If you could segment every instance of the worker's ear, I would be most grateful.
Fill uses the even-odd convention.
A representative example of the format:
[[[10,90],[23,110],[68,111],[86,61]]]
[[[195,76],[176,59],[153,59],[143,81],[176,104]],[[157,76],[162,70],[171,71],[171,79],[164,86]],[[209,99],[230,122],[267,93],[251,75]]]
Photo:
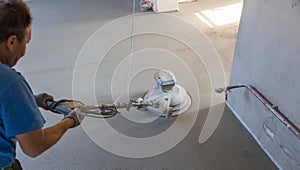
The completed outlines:
[[[8,37],[10,38],[7,39],[6,45],[8,49],[12,51],[14,48],[17,42],[17,36],[16,35],[12,35]]]

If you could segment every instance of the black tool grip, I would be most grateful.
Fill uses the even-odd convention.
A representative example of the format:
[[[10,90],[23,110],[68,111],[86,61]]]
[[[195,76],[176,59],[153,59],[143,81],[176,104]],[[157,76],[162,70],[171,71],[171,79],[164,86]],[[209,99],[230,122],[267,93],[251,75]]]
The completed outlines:
[[[59,105],[60,101],[52,101],[54,102],[47,101],[46,103],[48,108],[50,108],[48,109],[54,113],[66,115],[70,112],[72,111],[72,110],[62,105]]]

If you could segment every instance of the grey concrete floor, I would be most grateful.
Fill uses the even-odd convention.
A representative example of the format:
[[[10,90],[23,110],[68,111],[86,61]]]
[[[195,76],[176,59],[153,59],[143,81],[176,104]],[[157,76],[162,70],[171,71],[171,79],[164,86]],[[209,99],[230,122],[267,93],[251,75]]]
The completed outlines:
[[[211,76],[218,72],[218,66],[223,66],[222,70],[223,78],[220,84],[225,84],[229,76],[237,30],[238,22],[212,28],[208,27],[192,14],[200,11],[240,2],[240,0],[223,1],[223,0],[207,1],[180,4],[180,12],[173,12],[166,15],[149,12],[135,15],[135,21],[134,54],[132,62],[132,70],[135,74],[130,76],[129,98],[136,98],[154,85],[153,74],[158,68],[166,68],[174,71],[179,83],[185,87],[194,99],[189,114],[171,120],[167,120],[133,110],[129,113],[125,112],[107,121],[98,119],[86,118],[81,127],[69,130],[57,144],[37,158],[33,159],[29,158],[18,148],[17,155],[25,170],[56,169],[277,169],[271,161],[259,147],[251,136],[233,115],[229,109],[222,104],[222,100],[211,106],[213,84]],[[132,17],[127,15],[131,14],[132,1],[126,0],[87,0],[83,1],[75,0],[33,0],[28,2],[34,17],[33,26],[33,36],[26,55],[17,65],[17,69],[22,72],[36,93],[45,91],[51,94],[57,99],[74,97],[87,103],[99,102],[105,103],[114,101],[123,88],[125,73],[128,66]],[[167,138],[162,139],[148,145],[141,144],[142,149],[133,143],[121,143],[126,139],[114,140],[113,135],[114,130],[132,138],[146,138],[157,137],[173,127],[177,127],[177,133],[166,133]],[[221,112],[221,122],[216,121],[217,128],[209,139],[203,143],[199,143],[199,135],[209,115],[215,115],[214,110]],[[61,120],[62,116],[42,111],[47,121],[46,126],[50,126]],[[161,153],[144,156],[136,156],[145,152],[154,152],[161,149]],[[216,65],[205,59],[219,57],[220,61],[215,61]],[[109,124],[112,129],[100,128],[105,124]],[[168,143],[176,143],[171,148],[165,149]],[[132,146],[132,155],[125,155]],[[177,136],[183,136],[176,144]],[[101,148],[101,142],[107,144]],[[188,129],[184,133],[181,129]],[[193,73],[194,77],[189,74]]]

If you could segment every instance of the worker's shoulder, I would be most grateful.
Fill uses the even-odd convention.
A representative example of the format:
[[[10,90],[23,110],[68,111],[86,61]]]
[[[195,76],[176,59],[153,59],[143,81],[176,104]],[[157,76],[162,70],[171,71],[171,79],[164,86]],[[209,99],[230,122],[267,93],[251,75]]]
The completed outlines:
[[[0,85],[0,89],[4,89],[3,90],[10,86],[14,83],[18,81],[25,81],[24,77],[20,73],[9,67],[3,64],[0,64],[0,80],[1,78]]]
[[[21,73],[17,72],[16,70],[11,68],[6,65],[2,64],[0,64],[0,74],[1,80],[5,79],[12,80],[19,79],[19,78],[23,79],[24,78]]]

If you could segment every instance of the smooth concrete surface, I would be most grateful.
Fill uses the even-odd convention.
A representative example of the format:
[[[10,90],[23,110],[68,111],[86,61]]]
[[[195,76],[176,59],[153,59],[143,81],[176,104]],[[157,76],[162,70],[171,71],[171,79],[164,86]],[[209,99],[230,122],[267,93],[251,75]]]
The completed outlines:
[[[236,20],[236,17],[240,17],[241,12],[240,11],[230,7],[234,5],[241,5],[242,7],[243,0],[208,0],[198,0],[200,1],[189,3],[180,3],[180,9],[178,15],[184,18],[201,30],[205,36],[207,36],[217,51],[220,56],[223,66],[227,84],[228,84],[232,63],[234,52],[239,22],[239,20]],[[218,19],[204,15],[203,12],[204,11],[216,12],[215,16],[219,18]],[[217,25],[218,21],[228,20],[225,18],[234,18],[232,22],[228,21],[228,23],[224,22],[224,24]]]
[[[200,12],[207,6],[206,10],[230,4],[230,3],[219,0],[211,3],[207,1],[182,4],[180,12],[165,14],[142,13],[135,16],[135,32],[134,41],[134,53],[132,59],[132,69],[130,73],[129,87],[121,101],[138,97],[154,85],[153,74],[158,68],[167,68],[175,72],[179,83],[184,85],[193,98],[193,103],[189,113],[178,118],[167,120],[148,113],[141,113],[137,117],[134,109],[130,112],[123,111],[120,115],[108,120],[86,118],[81,127],[70,129],[56,145],[38,157],[33,159],[23,154],[18,146],[17,157],[21,162],[24,168],[32,170],[49,169],[278,169],[259,147],[245,129],[232,114],[224,104],[220,104],[224,100],[222,95],[216,96],[212,91],[216,86],[225,84],[230,70],[227,58],[234,48],[235,36],[224,38],[210,35],[207,27],[194,15],[189,14],[190,10]],[[17,70],[22,72],[36,93],[45,91],[53,95],[55,99],[68,98],[75,98],[89,104],[94,102],[107,103],[115,101],[126,83],[126,74],[130,59],[130,37],[132,21],[127,15],[131,14],[132,1],[118,0],[114,1],[102,0],[88,0],[84,1],[72,0],[61,1],[53,0],[34,0],[28,1],[34,17],[33,26],[33,36],[26,55],[17,65]],[[236,22],[230,24],[212,28],[218,35],[234,33]],[[42,111],[47,122],[45,126],[50,126],[61,120],[62,116],[48,112]],[[199,134],[205,126],[213,132],[208,139],[199,143]],[[154,143],[148,140],[143,143],[125,143],[128,138],[143,139],[153,139]],[[127,137],[114,139],[115,132]],[[226,51],[221,42],[231,44]],[[206,126],[208,118],[215,118],[210,120],[214,125]],[[240,3],[240,1],[231,1],[231,3]]]
[[[298,93],[300,80],[299,75],[299,66],[300,62],[299,53],[300,36],[299,23],[300,5],[298,0],[285,1],[283,0],[269,0],[263,1],[255,0],[253,1],[245,1],[236,48],[231,76],[230,85],[243,84],[248,84],[257,88],[271,102],[278,107],[281,112],[299,129],[300,125],[299,102],[300,101]],[[300,169],[300,140],[292,133],[256,99],[248,92],[243,89],[230,93],[228,103],[242,121],[249,129],[264,149],[281,169]]]

